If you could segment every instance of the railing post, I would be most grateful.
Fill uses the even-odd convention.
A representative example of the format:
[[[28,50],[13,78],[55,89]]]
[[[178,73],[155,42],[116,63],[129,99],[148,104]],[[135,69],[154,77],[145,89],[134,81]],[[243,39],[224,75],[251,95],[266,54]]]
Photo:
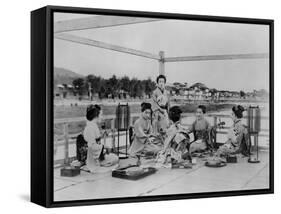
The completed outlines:
[[[115,131],[116,133],[115,126],[115,120],[116,119],[112,118],[111,123],[111,130],[112,144],[112,152],[116,153],[114,152],[116,152],[115,137]]]
[[[64,131],[65,147],[64,163],[65,165],[69,164],[69,143],[68,128],[68,123],[64,123],[63,125]]]
[[[215,131],[214,134],[215,132],[214,140],[216,146],[217,140],[217,130],[216,132],[217,126],[216,128],[217,124],[217,116],[214,116],[214,122]]]
[[[116,153],[116,149],[115,140],[115,129],[111,129],[111,131],[112,135],[111,133],[112,141],[112,152],[115,153]]]

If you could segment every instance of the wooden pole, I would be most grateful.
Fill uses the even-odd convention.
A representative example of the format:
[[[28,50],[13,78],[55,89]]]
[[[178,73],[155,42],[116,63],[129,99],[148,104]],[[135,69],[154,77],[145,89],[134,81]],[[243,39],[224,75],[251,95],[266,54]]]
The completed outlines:
[[[214,124],[215,130],[214,143],[216,146],[217,142],[217,126],[216,128],[217,124],[217,118],[218,117],[214,116]]]
[[[165,71],[164,56],[165,56],[164,51],[160,51],[159,54],[160,57],[159,62],[159,74],[161,75],[165,75]]]
[[[118,152],[116,150],[115,140],[115,136],[116,130],[114,129],[111,130],[112,134],[112,152],[114,153]]]
[[[116,133],[115,126],[115,121],[113,118],[111,121],[111,130],[112,136],[111,134],[112,138],[112,152],[115,153],[116,152],[115,137],[115,131]]]
[[[64,163],[65,165],[69,164],[69,147],[68,142],[69,144],[68,133],[68,123],[64,123],[63,125],[64,129],[64,133],[65,145],[65,154]]]
[[[170,57],[164,58],[164,62],[175,62],[194,61],[201,61],[220,60],[228,60],[247,59],[267,59],[269,58],[269,54],[267,53],[251,53],[247,54],[234,54],[228,55],[230,54],[218,55],[214,55],[196,56],[192,56],[174,57]]]

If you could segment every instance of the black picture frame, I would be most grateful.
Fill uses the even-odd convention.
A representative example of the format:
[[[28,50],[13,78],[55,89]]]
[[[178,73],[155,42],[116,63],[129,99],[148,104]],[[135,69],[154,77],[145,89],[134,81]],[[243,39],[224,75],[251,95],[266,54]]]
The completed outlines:
[[[195,198],[220,197],[246,195],[265,194],[274,193],[274,21],[267,19],[258,19],[227,17],[179,14],[150,12],[101,9],[71,7],[55,6],[47,6],[31,12],[31,202],[47,207],[56,207],[123,203],[168,200],[173,200]],[[54,201],[53,196],[53,71],[53,16],[54,12],[109,15],[158,18],[163,18],[187,20],[208,21],[215,22],[238,23],[268,25],[270,36],[270,50],[269,54],[270,60],[269,66],[270,74],[270,96],[269,100],[270,106],[270,120],[269,124],[270,132],[270,168],[269,189],[242,190],[236,191],[216,192],[170,195],[148,196],[119,198],[71,201]]]

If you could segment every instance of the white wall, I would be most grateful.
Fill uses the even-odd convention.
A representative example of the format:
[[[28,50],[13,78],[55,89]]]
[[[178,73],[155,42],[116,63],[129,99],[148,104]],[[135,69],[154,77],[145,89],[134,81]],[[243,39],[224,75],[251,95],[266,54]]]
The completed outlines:
[[[132,1],[128,0],[109,0],[97,1],[85,0],[81,1],[59,0],[33,0],[25,1],[7,0],[1,2],[1,34],[1,72],[2,80],[0,85],[1,89],[1,144],[0,155],[2,166],[0,178],[0,207],[1,213],[10,212],[20,213],[24,212],[31,213],[84,213],[108,212],[141,213],[155,212],[174,213],[240,213],[270,212],[270,210],[276,210],[281,199],[280,190],[280,150],[280,101],[277,97],[280,92],[281,84],[275,84],[275,130],[276,134],[275,143],[275,166],[275,195],[264,195],[244,197],[236,197],[172,201],[104,206],[56,209],[50,210],[43,209],[36,205],[29,203],[29,178],[30,124],[30,31],[30,11],[46,5],[59,5],[104,8],[151,11],[211,15],[275,19],[275,83],[280,82],[280,55],[281,22],[280,7],[277,0],[258,1],[236,0],[214,0],[210,1],[166,0],[159,1],[145,0]]]

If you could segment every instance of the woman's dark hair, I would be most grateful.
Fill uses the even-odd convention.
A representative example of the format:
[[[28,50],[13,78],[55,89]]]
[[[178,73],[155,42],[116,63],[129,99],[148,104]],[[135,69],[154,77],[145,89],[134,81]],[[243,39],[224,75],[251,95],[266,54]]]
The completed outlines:
[[[234,106],[233,105],[232,110],[237,118],[242,118],[243,116],[243,111],[246,110],[242,107],[244,106],[239,105],[238,106]]]
[[[166,84],[166,77],[163,75],[159,75],[156,80],[157,84],[159,81],[159,79],[162,79],[160,78],[164,79],[164,80]]]
[[[170,108],[169,112],[169,116],[170,120],[172,120],[174,122],[178,122],[180,119],[182,111],[179,106],[174,106]]]
[[[206,106],[202,105],[199,105],[197,108],[201,109],[204,115],[206,112]]]
[[[141,104],[141,112],[143,112],[148,109],[151,110],[151,104],[149,103],[144,102],[142,103]]]
[[[93,119],[98,117],[100,113],[101,109],[102,108],[98,105],[89,105],[87,108],[86,113],[86,117],[88,121],[92,121]]]

